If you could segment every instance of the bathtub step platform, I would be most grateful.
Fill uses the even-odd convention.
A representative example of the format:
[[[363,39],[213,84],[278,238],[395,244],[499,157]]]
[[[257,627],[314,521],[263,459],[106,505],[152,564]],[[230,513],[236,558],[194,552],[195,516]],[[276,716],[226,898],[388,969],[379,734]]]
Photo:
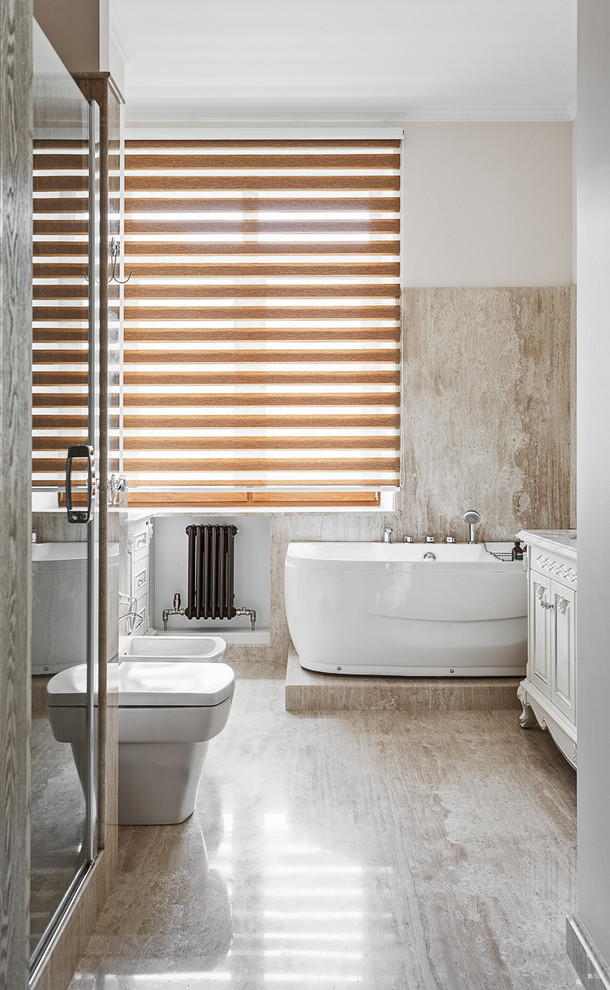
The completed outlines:
[[[440,678],[376,677],[318,673],[303,669],[295,652],[290,650],[287,661],[285,692],[285,706],[287,711],[294,712],[395,710],[410,712],[439,710],[454,711],[491,710],[509,710],[522,708],[517,696],[517,689],[522,677]]]

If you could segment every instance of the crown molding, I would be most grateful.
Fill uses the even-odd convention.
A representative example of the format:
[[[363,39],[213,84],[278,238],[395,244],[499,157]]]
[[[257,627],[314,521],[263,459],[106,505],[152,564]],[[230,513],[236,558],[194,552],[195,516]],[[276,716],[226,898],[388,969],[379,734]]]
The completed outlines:
[[[109,7],[109,25],[110,33],[124,61],[128,62],[136,57],[136,50],[127,31],[118,11],[115,3],[111,0]]]
[[[478,109],[437,108],[430,110],[416,111],[409,113],[403,118],[407,121],[502,122],[566,122],[571,120],[568,109],[564,108],[492,108]]]
[[[207,107],[194,103],[170,105],[148,101],[128,101],[125,114],[125,123],[128,128],[149,127],[167,127],[171,129],[182,126],[200,127],[224,126],[258,127],[262,125],[279,126],[347,126],[386,125],[400,126],[409,122],[571,122],[575,117],[571,106],[567,108],[431,108],[396,107],[390,110],[340,109],[321,111],[319,107],[309,109],[304,107],[276,110],[263,108]]]

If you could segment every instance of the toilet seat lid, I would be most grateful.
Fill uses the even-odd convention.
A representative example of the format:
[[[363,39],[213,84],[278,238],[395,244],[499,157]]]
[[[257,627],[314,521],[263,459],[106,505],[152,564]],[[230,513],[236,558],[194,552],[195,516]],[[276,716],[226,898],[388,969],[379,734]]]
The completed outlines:
[[[234,673],[231,667],[223,663],[136,661],[122,661],[119,666],[119,707],[147,706],[179,707],[210,707],[220,704],[233,694]]]
[[[215,662],[168,662],[132,660],[119,662],[118,670],[119,707],[214,707],[232,696],[234,685],[234,672],[227,664]],[[83,706],[86,693],[86,664],[79,664],[55,675],[47,684],[47,705],[52,706]],[[110,677],[114,665],[110,665],[109,672]]]

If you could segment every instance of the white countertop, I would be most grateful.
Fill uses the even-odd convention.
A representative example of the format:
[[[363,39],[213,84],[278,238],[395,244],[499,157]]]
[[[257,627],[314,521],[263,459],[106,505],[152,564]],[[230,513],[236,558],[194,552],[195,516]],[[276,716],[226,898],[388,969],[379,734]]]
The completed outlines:
[[[522,530],[516,536],[528,545],[533,544],[549,551],[561,553],[575,560],[577,559],[577,530]]]

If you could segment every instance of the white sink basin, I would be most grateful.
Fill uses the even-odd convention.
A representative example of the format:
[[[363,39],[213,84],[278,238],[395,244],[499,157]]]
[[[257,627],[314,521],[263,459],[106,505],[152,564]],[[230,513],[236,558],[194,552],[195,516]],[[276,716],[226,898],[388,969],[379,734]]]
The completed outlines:
[[[121,652],[121,657],[145,659],[151,661],[157,660],[161,661],[218,662],[222,661],[226,647],[225,640],[218,636],[206,635],[191,636],[142,636],[129,638]]]

